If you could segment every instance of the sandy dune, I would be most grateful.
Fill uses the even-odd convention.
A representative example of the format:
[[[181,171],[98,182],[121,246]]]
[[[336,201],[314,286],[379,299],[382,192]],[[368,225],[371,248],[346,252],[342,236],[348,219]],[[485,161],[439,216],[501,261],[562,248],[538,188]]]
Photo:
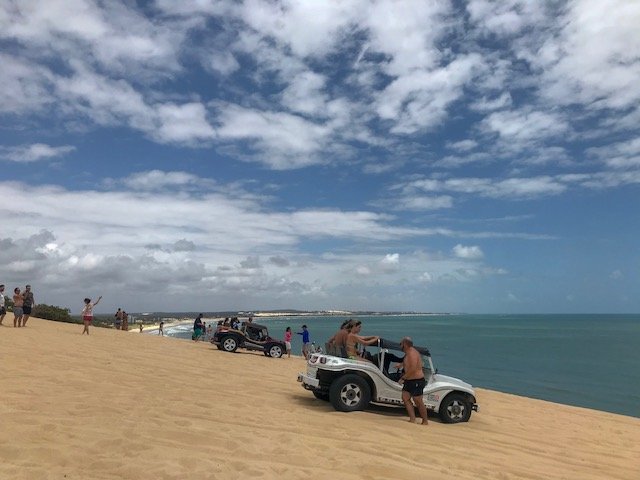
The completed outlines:
[[[94,328],[89,336],[81,336],[82,326],[31,319],[27,328],[0,327],[0,357],[3,363],[0,378],[0,479],[233,479],[256,478],[408,479],[417,478],[460,479],[640,479],[640,419],[586,410],[479,389],[480,413],[473,415],[470,423],[450,426],[432,420],[427,428],[407,423],[404,410],[378,407],[366,412],[342,414],[302,389],[296,381],[297,372],[306,368],[301,358],[273,359],[250,353],[226,354],[207,344]]]

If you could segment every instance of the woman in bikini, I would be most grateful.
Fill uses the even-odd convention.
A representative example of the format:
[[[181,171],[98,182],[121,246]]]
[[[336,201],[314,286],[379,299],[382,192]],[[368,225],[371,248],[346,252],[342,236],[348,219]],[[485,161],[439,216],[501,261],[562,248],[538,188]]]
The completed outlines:
[[[379,340],[379,336],[362,336],[358,335],[361,329],[361,321],[357,321],[353,326],[345,342],[348,359],[367,360],[360,356],[358,349],[359,344],[364,346],[375,344]]]

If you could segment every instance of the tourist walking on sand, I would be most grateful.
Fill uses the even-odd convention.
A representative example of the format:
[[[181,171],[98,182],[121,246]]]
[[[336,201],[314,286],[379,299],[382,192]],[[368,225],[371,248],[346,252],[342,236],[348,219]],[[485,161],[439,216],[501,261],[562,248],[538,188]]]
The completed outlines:
[[[129,319],[127,312],[123,310],[122,313],[122,325],[121,329],[125,331],[128,331],[128,317]]]
[[[287,326],[285,331],[284,338],[286,349],[288,356],[289,359],[291,355],[291,344],[292,334],[291,327]]]
[[[302,335],[303,346],[302,347],[302,353],[305,359],[308,359],[309,351],[310,338],[310,334],[308,330],[307,325],[303,325],[302,328],[302,332],[297,332],[298,335]]]
[[[89,332],[89,327],[92,323],[93,317],[93,308],[98,304],[102,297],[103,296],[99,296],[97,300],[93,304],[90,298],[84,298],[84,305],[82,311],[82,319],[84,324],[84,328],[82,334],[86,333],[88,336]]]
[[[164,336],[164,331],[163,329],[164,323],[162,320],[159,325],[158,333],[158,335],[163,336]]]
[[[20,288],[16,287],[14,290],[13,300],[14,304],[13,308],[14,318],[14,327],[21,327],[21,324],[23,316],[23,304],[24,300],[20,292]]]
[[[1,286],[0,284],[0,325],[2,325],[2,323],[6,314],[6,310],[4,292],[5,287],[3,283]]]
[[[36,307],[35,303],[34,296],[30,285],[26,285],[25,290],[22,295],[23,297],[23,311],[22,326],[24,327],[32,312],[32,308]]]
[[[140,323],[139,328],[140,333],[143,333],[143,328],[144,330],[143,323]]]
[[[422,359],[419,353],[413,346],[413,340],[409,337],[404,337],[400,343],[401,348],[405,355],[403,361],[403,365],[404,373],[401,377],[398,382],[403,385],[402,394],[402,399],[407,410],[410,422],[415,423],[416,419],[414,406],[411,401],[413,400],[421,416],[423,426],[428,424],[426,407],[423,400],[423,392],[426,382],[424,375]]]
[[[192,340],[197,341],[200,337],[202,334],[202,330],[203,326],[202,321],[203,315],[201,312],[196,319],[195,319],[193,328],[194,332],[192,336]]]
[[[123,313],[120,307],[118,309],[114,316],[115,318],[115,328],[119,330],[121,329],[122,321],[123,317]]]

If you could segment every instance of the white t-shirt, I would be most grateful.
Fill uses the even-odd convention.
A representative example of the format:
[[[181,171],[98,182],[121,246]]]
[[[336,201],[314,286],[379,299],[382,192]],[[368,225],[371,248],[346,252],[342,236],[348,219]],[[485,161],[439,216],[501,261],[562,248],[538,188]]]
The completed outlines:
[[[3,294],[1,292],[0,295],[0,307],[4,307],[5,305],[5,298]]]

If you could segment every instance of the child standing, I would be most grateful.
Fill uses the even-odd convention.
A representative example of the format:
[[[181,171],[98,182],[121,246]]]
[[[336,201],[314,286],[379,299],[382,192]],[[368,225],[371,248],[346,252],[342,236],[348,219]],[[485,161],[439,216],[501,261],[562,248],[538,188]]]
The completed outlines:
[[[93,318],[93,308],[98,304],[102,297],[101,295],[96,301],[97,302],[91,303],[91,298],[84,298],[84,306],[82,310],[82,317],[84,325],[84,329],[82,333],[83,335],[86,331],[87,336],[89,333],[89,325],[91,325]]]
[[[291,344],[292,334],[291,327],[287,327],[284,336],[284,341],[285,341],[288,358],[290,358],[291,352]]]

